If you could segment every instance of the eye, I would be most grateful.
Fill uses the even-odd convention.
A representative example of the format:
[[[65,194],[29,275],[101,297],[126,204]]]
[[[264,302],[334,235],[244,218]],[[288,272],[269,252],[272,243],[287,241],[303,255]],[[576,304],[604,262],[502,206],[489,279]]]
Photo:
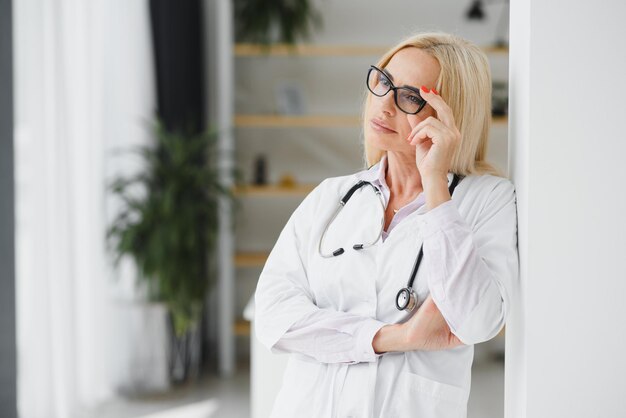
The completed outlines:
[[[414,95],[410,95],[406,97],[415,104],[421,104],[422,100],[420,97]]]
[[[378,79],[379,83],[380,83],[385,86],[390,86],[390,82],[386,76],[385,76],[381,73],[379,73],[379,75]]]
[[[401,98],[403,101],[407,101],[411,103],[411,104],[420,105],[423,101],[423,99],[419,96],[413,93],[406,89],[401,90]]]

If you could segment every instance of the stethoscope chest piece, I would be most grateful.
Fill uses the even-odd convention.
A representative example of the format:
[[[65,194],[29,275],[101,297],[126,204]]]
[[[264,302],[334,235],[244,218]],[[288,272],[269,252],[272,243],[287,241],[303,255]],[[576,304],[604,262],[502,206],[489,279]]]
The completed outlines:
[[[396,306],[398,310],[405,310],[410,312],[416,307],[417,301],[417,297],[415,291],[409,287],[405,287],[400,290],[397,294],[396,299]]]

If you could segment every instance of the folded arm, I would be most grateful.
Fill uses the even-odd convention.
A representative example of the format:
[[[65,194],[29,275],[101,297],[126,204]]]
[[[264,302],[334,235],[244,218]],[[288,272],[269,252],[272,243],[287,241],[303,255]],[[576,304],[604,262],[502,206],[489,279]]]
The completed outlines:
[[[310,289],[305,267],[308,255],[304,248],[304,237],[309,237],[310,219],[314,218],[316,202],[320,187],[310,194],[296,210],[281,233],[270,255],[260,276],[255,296],[255,332],[260,341],[274,353],[288,352],[302,354],[322,363],[351,363],[375,361],[378,356],[373,350],[372,340],[376,332],[386,324],[372,318],[349,313],[319,308]]]
[[[512,184],[507,181],[500,181],[490,191],[478,216],[471,226],[459,213],[453,201],[447,201],[421,215],[424,238],[424,257],[423,266],[426,270],[430,295],[415,314],[405,323],[383,327],[376,335],[373,342],[374,352],[421,350],[441,350],[455,347],[462,344],[476,344],[493,338],[504,326],[508,310],[510,290],[518,276],[517,233],[515,196]]]

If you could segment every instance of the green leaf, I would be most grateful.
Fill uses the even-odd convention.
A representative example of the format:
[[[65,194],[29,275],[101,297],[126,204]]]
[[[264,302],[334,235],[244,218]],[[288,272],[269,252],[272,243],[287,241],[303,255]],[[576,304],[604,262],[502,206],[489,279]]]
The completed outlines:
[[[183,332],[199,320],[203,300],[212,283],[213,261],[219,223],[218,214],[219,199],[225,198],[237,204],[231,190],[221,183],[218,166],[217,131],[212,129],[204,133],[191,135],[168,131],[158,122],[152,125],[154,137],[151,144],[134,148],[129,151],[141,156],[144,164],[141,172],[133,176],[115,178],[107,189],[120,200],[122,208],[107,229],[106,239],[115,255],[116,264],[124,256],[130,256],[135,262],[140,273],[137,281],[146,283],[151,300],[165,302],[171,311],[177,333]]]

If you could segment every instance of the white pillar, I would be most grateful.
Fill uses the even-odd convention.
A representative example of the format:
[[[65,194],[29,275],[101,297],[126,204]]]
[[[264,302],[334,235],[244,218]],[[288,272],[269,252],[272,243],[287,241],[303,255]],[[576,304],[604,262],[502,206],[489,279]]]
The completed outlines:
[[[626,4],[622,0],[551,2],[543,0],[513,0],[511,4],[510,55],[510,168],[517,189],[520,255],[522,278],[514,309],[507,326],[505,416],[509,418],[526,417],[617,417],[626,414],[626,201],[624,193],[626,142]]]
[[[233,185],[232,171],[234,160],[233,115],[234,111],[233,46],[233,33],[232,0],[218,0],[215,9],[217,16],[217,43],[216,52],[218,91],[218,99],[217,120],[219,132],[220,171],[223,183],[229,187]],[[219,272],[219,331],[219,371],[224,376],[232,376],[236,368],[235,337],[233,331],[235,308],[235,275],[233,263],[234,243],[232,224],[232,205],[225,199],[221,199],[220,206],[219,243],[218,248]]]

